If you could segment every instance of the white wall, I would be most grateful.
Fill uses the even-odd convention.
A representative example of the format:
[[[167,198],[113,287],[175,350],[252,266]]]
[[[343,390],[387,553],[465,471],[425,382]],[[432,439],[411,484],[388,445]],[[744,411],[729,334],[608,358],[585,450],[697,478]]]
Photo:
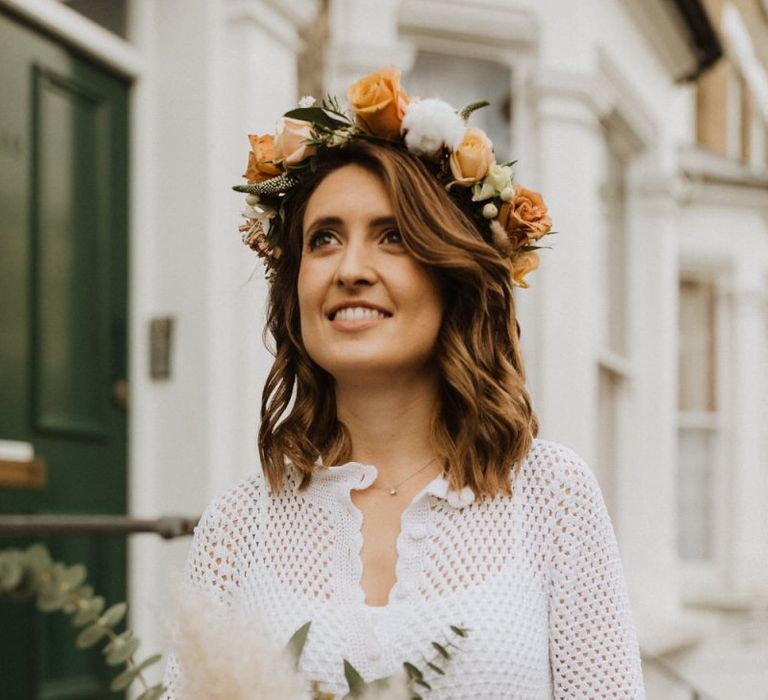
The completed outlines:
[[[246,134],[273,132],[277,116],[295,104],[297,88],[296,55],[301,46],[296,26],[315,12],[314,2],[296,0],[289,16],[278,11],[281,3],[190,0],[141,1],[134,4],[135,39],[147,59],[147,74],[136,84],[133,128],[136,162],[133,171],[133,196],[131,316],[132,320],[131,507],[133,515],[199,515],[209,500],[258,467],[255,448],[261,389],[272,360],[260,342],[266,289],[262,264],[241,244],[238,229],[243,198],[230,190],[244,172],[249,148]],[[181,568],[191,540],[183,539],[168,543],[144,535],[131,539],[131,618],[147,649],[167,648],[162,625],[170,573]],[[175,322],[171,378],[165,382],[148,379],[148,322],[155,316],[171,316]]]

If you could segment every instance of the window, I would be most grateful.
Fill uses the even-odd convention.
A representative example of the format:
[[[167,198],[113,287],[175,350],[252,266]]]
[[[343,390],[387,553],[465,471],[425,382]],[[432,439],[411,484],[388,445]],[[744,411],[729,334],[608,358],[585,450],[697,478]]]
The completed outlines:
[[[410,96],[438,97],[460,110],[468,102],[485,99],[492,104],[475,112],[471,118],[471,125],[484,130],[492,141],[499,163],[509,160],[513,151],[511,140],[512,96],[512,72],[509,66],[491,61],[419,50],[411,72],[405,80]],[[473,86],[471,92],[467,92],[467,86]]]
[[[731,67],[728,73],[726,93],[726,156],[735,160],[742,160],[744,153],[744,137],[745,133],[744,122],[744,116],[745,87],[744,82],[740,74],[735,68]]]
[[[628,201],[627,172],[633,153],[632,144],[615,117],[606,121],[603,129],[604,157],[603,161],[604,173],[601,191],[603,224],[599,229],[597,251],[600,282],[600,352],[597,377],[597,448],[596,471],[610,512],[615,506],[615,487],[622,457],[622,445],[626,435],[625,418],[625,407],[630,376],[629,340],[628,247]]]
[[[678,513],[677,551],[682,560],[692,562],[710,562],[716,558],[715,534],[716,516],[715,494],[720,430],[718,391],[717,326],[716,288],[714,280],[682,278],[679,289],[678,423],[678,471],[677,475]]]

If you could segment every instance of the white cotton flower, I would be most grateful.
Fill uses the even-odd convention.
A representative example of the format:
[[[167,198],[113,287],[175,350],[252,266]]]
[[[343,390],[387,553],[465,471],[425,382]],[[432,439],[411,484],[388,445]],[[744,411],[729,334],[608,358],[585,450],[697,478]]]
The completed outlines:
[[[300,108],[308,108],[314,106],[316,102],[315,98],[311,96],[305,96],[300,99],[298,104]]]
[[[475,495],[471,488],[465,487],[459,491],[449,490],[447,494],[447,499],[450,505],[456,508],[459,508],[471,504],[475,499]]]
[[[457,148],[463,137],[466,126],[459,114],[448,104],[441,100],[428,98],[421,100],[414,100],[407,105],[401,127],[407,149],[419,156],[435,156],[444,145],[452,151]]]

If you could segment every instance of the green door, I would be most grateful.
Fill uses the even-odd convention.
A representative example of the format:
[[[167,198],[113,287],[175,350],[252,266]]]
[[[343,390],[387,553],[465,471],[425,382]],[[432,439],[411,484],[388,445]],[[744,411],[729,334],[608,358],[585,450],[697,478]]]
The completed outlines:
[[[61,44],[0,10],[0,440],[27,441],[47,464],[47,482],[40,488],[0,487],[0,514],[24,513],[119,514],[126,513],[126,413],[119,396],[126,376],[127,82]],[[40,614],[30,606],[0,599],[0,698],[5,700],[106,698],[109,675],[98,649],[85,652],[74,647],[76,632],[62,613]],[[54,558],[87,565],[91,584],[111,603],[126,599],[126,539],[106,537],[48,539]],[[0,538],[0,547],[29,542]]]

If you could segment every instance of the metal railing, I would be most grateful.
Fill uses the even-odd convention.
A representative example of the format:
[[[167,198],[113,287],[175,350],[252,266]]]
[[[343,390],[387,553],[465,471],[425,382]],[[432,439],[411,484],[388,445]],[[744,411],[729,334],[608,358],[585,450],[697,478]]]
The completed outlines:
[[[167,540],[191,535],[199,519],[181,516],[167,516],[146,519],[115,515],[0,515],[0,537],[40,536],[117,535],[128,535],[140,533],[154,533]]]

